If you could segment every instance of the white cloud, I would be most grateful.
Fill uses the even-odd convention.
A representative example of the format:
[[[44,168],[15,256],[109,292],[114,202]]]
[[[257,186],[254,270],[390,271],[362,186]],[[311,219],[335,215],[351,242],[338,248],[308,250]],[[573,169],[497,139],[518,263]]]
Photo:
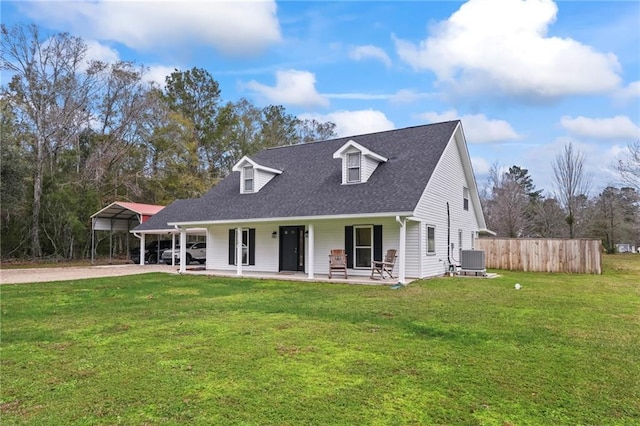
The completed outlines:
[[[413,90],[407,89],[400,89],[396,93],[389,98],[392,103],[398,104],[413,103],[421,99],[434,97],[434,93],[422,92],[418,92]]]
[[[378,47],[371,45],[365,45],[363,46],[358,46],[354,48],[350,51],[349,56],[353,59],[358,61],[369,58],[381,61],[386,67],[391,67],[392,61],[384,50]]]
[[[325,107],[329,105],[329,100],[317,92],[315,86],[316,80],[314,74],[308,71],[290,70],[276,72],[276,84],[274,87],[261,84],[255,81],[251,81],[245,84],[246,87],[254,91],[265,98],[269,102],[294,106],[310,107],[319,106]]]
[[[443,113],[429,112],[422,113],[417,117],[431,123],[461,119],[466,139],[470,143],[490,143],[510,141],[522,138],[511,126],[507,121],[501,120],[489,119],[483,114],[477,114],[459,115],[456,110],[448,110]]]
[[[164,88],[165,84],[166,77],[175,71],[176,67],[170,67],[159,65],[150,66],[148,71],[145,75],[145,80],[148,81],[157,83],[162,88]]]
[[[480,176],[488,176],[490,171],[491,166],[487,160],[483,158],[479,157],[471,157],[471,160],[475,175],[476,179]]]
[[[107,63],[114,63],[120,61],[120,56],[118,52],[114,49],[110,47],[95,40],[90,40],[86,41],[87,49],[86,56],[87,60],[91,60],[100,61]]]
[[[618,99],[625,101],[628,100],[632,100],[640,98],[640,81],[636,81],[630,83],[625,87],[618,90],[615,95]]]
[[[640,136],[640,127],[632,122],[630,118],[626,116],[621,115],[609,118],[590,118],[579,116],[574,118],[569,116],[562,116],[560,124],[571,134],[583,137],[595,139],[624,139],[637,140]]]
[[[598,51],[573,39],[547,36],[548,27],[556,20],[557,6],[550,0],[470,0],[446,20],[432,27],[428,38],[417,44],[394,37],[397,52],[400,58],[417,70],[430,70],[435,73],[439,82],[459,93],[490,93],[541,99],[570,95],[614,91],[620,84],[620,65],[615,55]]]
[[[149,49],[182,46],[187,43],[209,45],[224,53],[232,55],[246,55],[260,52],[266,47],[281,40],[280,27],[276,12],[277,8],[275,1],[214,1],[202,0],[178,1],[118,1],[100,0],[89,2],[71,1],[31,2],[23,11],[33,19],[46,22],[48,26],[65,30],[85,38],[117,41],[135,49]]]
[[[338,111],[325,114],[300,114],[299,119],[314,119],[323,122],[329,121],[336,124],[336,133],[341,137],[391,130],[395,128],[394,123],[388,119],[384,113],[376,110],[358,110],[356,111]]]

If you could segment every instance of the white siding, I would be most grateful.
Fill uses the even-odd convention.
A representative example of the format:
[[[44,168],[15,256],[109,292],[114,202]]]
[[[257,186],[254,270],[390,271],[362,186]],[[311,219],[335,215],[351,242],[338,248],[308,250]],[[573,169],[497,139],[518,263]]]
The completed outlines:
[[[420,228],[421,224],[419,222],[411,221],[407,221],[406,245],[407,247],[406,266],[405,273],[407,277],[417,278],[421,276],[421,264],[420,266],[421,257],[419,252],[420,246],[420,239],[421,235]]]
[[[362,219],[354,219],[323,221],[313,222],[315,227],[315,273],[320,274],[328,274],[329,270],[329,255],[331,249],[345,249],[345,226],[364,225],[383,225],[382,249],[383,257],[388,249],[399,249],[399,224],[392,218],[364,218]],[[371,272],[370,268],[363,269],[349,269],[347,274],[357,276],[368,276]],[[393,271],[395,276],[398,272],[398,264]]]
[[[375,170],[379,164],[379,162],[370,158],[366,156],[362,156],[362,163],[361,167],[362,173],[362,178],[363,182],[367,182],[369,178]]]
[[[271,238],[272,231],[278,231],[278,225],[258,224],[243,224],[241,228],[251,228],[255,229],[255,265],[243,265],[243,271],[278,272],[278,238]],[[229,229],[235,229],[235,225],[220,225],[207,227],[207,261],[206,268],[210,269],[236,271],[236,265],[229,265]]]
[[[329,254],[331,249],[345,249],[345,226],[364,225],[383,225],[383,257],[388,249],[399,249],[399,225],[394,218],[364,218],[362,219],[349,219],[313,221],[315,238],[315,253],[314,258],[316,274],[328,274]],[[284,222],[271,224],[243,224],[242,228],[256,228],[255,258],[256,265],[243,265],[243,271],[279,272],[279,236],[273,239],[271,234],[275,231],[279,233],[279,226],[308,226],[310,222],[304,223],[299,222],[289,223]],[[210,270],[217,270],[236,271],[236,265],[229,265],[228,258],[228,241],[229,229],[235,228],[235,225],[216,225],[207,228],[207,259],[206,268]],[[371,272],[370,268],[350,269],[348,273],[355,276],[368,276]],[[307,237],[305,250],[307,257],[309,253],[308,246],[309,241]],[[306,257],[304,265],[309,265],[310,259]],[[397,263],[393,275],[398,273]],[[410,271],[414,271],[417,267],[413,265]],[[408,272],[407,276],[418,276]],[[410,226],[417,228],[417,224]]]
[[[249,194],[257,192],[262,188],[272,179],[277,175],[260,169],[253,168],[254,176],[254,187],[253,191],[247,192],[244,191],[245,168],[243,167],[241,170],[240,183],[240,187],[239,189],[241,193],[245,193]]]
[[[272,179],[276,176],[275,174],[261,170],[255,170],[254,174],[255,178],[255,188],[254,192],[258,192],[261,189]]]
[[[426,248],[420,254],[424,277],[442,275],[447,261],[447,202],[449,203],[450,219],[450,242],[455,244],[454,248],[450,253],[451,261],[458,261],[458,230],[462,228],[463,242],[463,249],[468,249],[472,247],[471,232],[477,232],[479,227],[473,204],[473,196],[469,201],[469,210],[463,210],[463,187],[472,188],[470,184],[466,179],[461,158],[465,153],[460,153],[454,136],[449,142],[415,210],[415,216],[423,221],[422,226],[431,225],[435,226],[435,239],[436,251],[435,255],[426,255]],[[426,232],[422,232],[422,238],[426,238]]]

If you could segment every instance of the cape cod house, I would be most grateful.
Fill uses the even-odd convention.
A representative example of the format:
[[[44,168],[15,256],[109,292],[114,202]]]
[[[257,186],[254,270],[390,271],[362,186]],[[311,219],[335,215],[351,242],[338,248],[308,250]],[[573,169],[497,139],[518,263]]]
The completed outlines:
[[[248,272],[274,273],[288,271],[300,273],[311,279],[329,273],[328,255],[333,248],[346,250],[349,276],[368,276],[371,272],[371,261],[381,259],[389,248],[398,250],[394,273],[402,284],[409,279],[442,275],[450,263],[458,261],[460,249],[473,249],[475,238],[486,228],[461,121],[440,123],[305,144],[272,148],[238,161],[229,175],[201,198],[176,201],[133,230],[144,241],[145,235],[172,230],[180,235],[181,247],[185,247],[188,233],[198,230],[207,236],[206,270],[231,272],[240,276]],[[185,262],[181,262],[181,270],[185,271]]]

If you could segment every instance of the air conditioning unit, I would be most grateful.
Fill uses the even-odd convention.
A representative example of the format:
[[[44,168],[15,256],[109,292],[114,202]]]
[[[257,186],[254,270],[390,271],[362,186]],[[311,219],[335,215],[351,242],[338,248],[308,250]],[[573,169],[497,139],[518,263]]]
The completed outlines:
[[[486,276],[486,269],[485,252],[481,250],[461,250],[461,266],[460,273],[466,275]]]

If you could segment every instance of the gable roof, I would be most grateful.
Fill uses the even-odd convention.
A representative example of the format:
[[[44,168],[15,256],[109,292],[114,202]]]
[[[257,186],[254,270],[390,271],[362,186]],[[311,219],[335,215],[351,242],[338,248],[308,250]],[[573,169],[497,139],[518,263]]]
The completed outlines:
[[[140,215],[151,216],[156,214],[162,210],[166,206],[117,201],[110,204],[92,215],[92,218],[97,217],[115,219],[131,219],[136,218],[138,214]]]
[[[158,233],[168,233],[176,228],[168,223],[173,222],[180,219],[183,210],[189,202],[192,202],[196,200],[188,200],[178,199],[167,206],[159,213],[150,217],[147,221],[136,227],[134,231],[143,230],[147,232],[154,231]]]
[[[275,177],[257,193],[240,194],[240,172],[232,172],[200,199],[182,200],[177,210],[166,208],[159,218],[167,224],[181,224],[192,225],[217,222],[226,222],[259,219],[291,218],[344,215],[410,214],[415,208],[443,152],[459,124],[459,120],[305,144],[271,148],[252,156],[252,160],[259,164],[267,165],[283,172]],[[380,164],[367,183],[356,185],[341,185],[342,178],[341,161],[332,155],[350,140],[389,160]],[[148,222],[137,227],[136,231],[150,230],[153,223]]]
[[[250,164],[254,169],[261,170],[274,174],[281,174],[283,170],[279,170],[274,168],[259,164],[248,156],[244,156],[233,166],[232,171],[241,171],[242,167],[246,164]]]
[[[358,150],[361,154],[369,157],[379,162],[384,162],[388,161],[388,159],[379,155],[363,146],[357,143],[350,139],[350,140],[341,147],[333,154],[333,158],[341,158],[344,153],[352,148]]]

